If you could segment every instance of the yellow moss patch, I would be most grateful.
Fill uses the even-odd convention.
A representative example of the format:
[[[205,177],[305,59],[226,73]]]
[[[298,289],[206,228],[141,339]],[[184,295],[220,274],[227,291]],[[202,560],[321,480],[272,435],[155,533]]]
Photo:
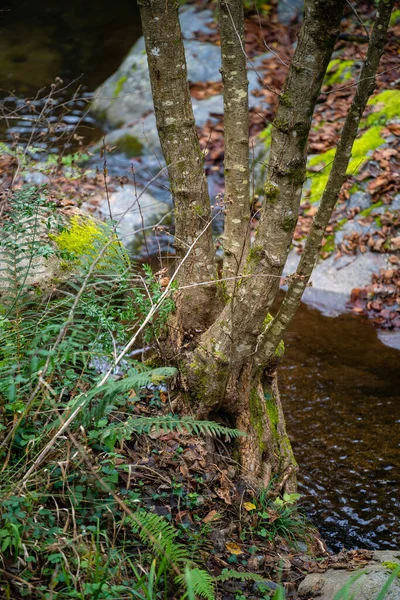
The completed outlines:
[[[347,170],[347,174],[352,175],[357,174],[361,166],[367,158],[369,153],[385,143],[385,139],[381,135],[382,126],[374,125],[366,130],[354,143],[351,158]],[[331,149],[323,153],[316,156],[309,160],[308,167],[320,167],[321,171],[316,172],[307,172],[311,182],[311,194],[310,199],[313,203],[319,201],[326,186],[331,169],[332,163],[335,157],[336,149]]]
[[[105,245],[109,244],[98,264],[99,267],[118,265],[122,263],[129,264],[129,259],[125,250],[113,232],[107,229],[106,225],[102,226],[91,218],[78,215],[74,215],[71,219],[68,227],[63,230],[60,234],[56,235],[50,234],[50,238],[54,240],[60,250],[68,253],[71,258],[71,260],[81,262],[81,258],[85,256],[93,261]]]
[[[400,90],[386,90],[373,97],[369,100],[368,104],[375,106],[374,112],[367,117],[367,123],[370,125],[375,125],[379,123],[385,122],[399,116],[400,114]]]

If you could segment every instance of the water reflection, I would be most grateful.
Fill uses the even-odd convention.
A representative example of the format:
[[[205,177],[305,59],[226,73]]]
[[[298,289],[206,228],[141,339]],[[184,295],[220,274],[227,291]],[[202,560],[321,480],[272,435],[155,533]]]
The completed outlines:
[[[303,305],[286,340],[286,357],[280,372],[281,387],[289,432],[300,467],[300,491],[304,496],[304,506],[333,549],[344,547],[398,548],[400,533],[400,390],[399,352],[382,345],[371,326],[353,315],[343,315],[335,319],[325,317]]]

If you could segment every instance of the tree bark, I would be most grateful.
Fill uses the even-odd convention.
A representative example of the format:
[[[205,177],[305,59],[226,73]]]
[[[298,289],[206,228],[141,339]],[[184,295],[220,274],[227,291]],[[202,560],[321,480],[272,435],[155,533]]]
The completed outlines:
[[[180,286],[216,280],[215,252],[210,225],[211,209],[207,183],[204,170],[204,158],[199,144],[188,86],[186,62],[176,0],[138,0],[139,4],[148,61],[157,127],[162,150],[168,169],[175,210],[175,246],[180,259],[184,256],[193,242],[198,241],[179,272],[178,279]],[[177,309],[176,322],[183,331],[204,331],[211,323],[215,315],[215,304],[216,284],[187,288],[179,293],[176,299]]]
[[[249,223],[250,219],[250,190],[248,84],[244,46],[244,17],[242,0],[221,0],[219,6],[219,23],[221,35],[222,77],[224,89],[224,156],[225,190],[225,216],[223,242],[224,255],[223,272],[226,289],[229,294],[235,293],[237,280],[233,279],[239,274],[242,263],[247,254],[250,237]]]

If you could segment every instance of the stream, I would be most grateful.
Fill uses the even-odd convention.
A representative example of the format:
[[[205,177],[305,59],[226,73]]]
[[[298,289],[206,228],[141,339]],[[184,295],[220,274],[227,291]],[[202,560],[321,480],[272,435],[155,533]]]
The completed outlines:
[[[359,547],[396,549],[400,547],[400,352],[382,344],[371,324],[349,313],[332,319],[303,304],[286,338],[286,354],[280,370],[280,385],[289,433],[300,468],[299,477],[303,506],[308,516],[320,530],[332,551]],[[0,96],[9,109],[25,103],[20,97],[32,96],[58,76],[68,85],[57,100],[70,108],[63,118],[66,128],[79,125],[78,132],[87,143],[101,136],[101,126],[86,112],[90,95],[117,67],[140,33],[140,21],[137,6],[130,0],[121,0],[114,11],[106,0],[88,1],[82,11],[82,0],[71,0],[67,3],[56,3],[45,0],[11,2],[0,13]],[[0,124],[0,142],[9,140],[11,134],[29,135],[29,125],[24,121]],[[44,151],[57,152],[56,145]],[[77,99],[72,95],[81,85]],[[68,148],[74,150],[73,141]]]

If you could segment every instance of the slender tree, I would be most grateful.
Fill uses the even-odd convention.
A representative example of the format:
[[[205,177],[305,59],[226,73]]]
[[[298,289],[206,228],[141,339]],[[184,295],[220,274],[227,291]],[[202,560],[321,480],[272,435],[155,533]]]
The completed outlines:
[[[338,34],[345,0],[306,0],[303,23],[273,123],[268,172],[264,187],[265,196],[254,244],[249,243],[249,207],[248,100],[242,0],[220,0],[219,10],[224,98],[226,219],[223,239],[224,255],[222,278],[218,279],[210,223],[210,207],[201,153],[189,96],[185,58],[176,0],[139,0],[159,136],[168,168],[175,209],[177,252],[183,263],[178,275],[177,310],[170,328],[169,348],[179,369],[184,406],[201,418],[221,415],[248,435],[240,438],[238,450],[244,477],[265,487],[274,475],[279,478],[279,489],[291,491],[295,488],[296,465],[286,433],[276,374],[282,338],[297,309],[317,258],[324,232],[344,181],[360,119],[375,85],[375,77],[384,46],[394,0],[381,0],[354,99],[347,115],[329,179],[297,270],[290,278],[289,288],[275,318],[269,313],[276,298],[282,273],[293,238],[306,174],[307,146],[313,113]]]

